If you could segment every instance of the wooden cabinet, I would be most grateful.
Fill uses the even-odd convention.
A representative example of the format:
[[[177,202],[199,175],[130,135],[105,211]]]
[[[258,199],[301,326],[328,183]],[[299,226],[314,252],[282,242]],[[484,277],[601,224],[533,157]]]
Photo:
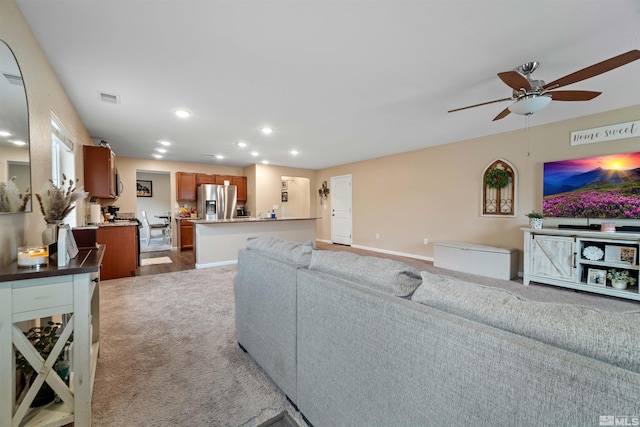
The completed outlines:
[[[244,176],[232,176],[231,184],[237,186],[237,200],[244,202],[247,200],[247,178]]]
[[[211,184],[224,185],[224,181],[228,181],[230,185],[237,185],[237,200],[244,203],[247,199],[247,178],[243,176],[222,175],[184,172],[176,172],[176,201],[196,201],[196,193],[197,185],[202,184]]]
[[[198,173],[196,176],[196,184],[216,184],[216,175],[212,174],[204,174]]]
[[[215,184],[222,185],[224,185],[225,181],[228,181],[230,185],[233,178],[233,176],[229,175],[215,175]]]
[[[101,276],[103,280],[133,276],[138,265],[138,235],[137,224],[132,225],[111,225],[99,226],[97,234],[97,239],[98,243],[106,245],[101,272]]]
[[[196,201],[196,182],[197,174],[193,173],[183,172],[176,172],[176,199],[179,201]]]
[[[573,229],[524,229],[524,284],[528,285],[531,281],[636,300],[640,300],[640,294],[638,284],[640,268],[638,258],[640,251],[640,233],[630,232],[608,232]],[[607,273],[613,270],[626,271],[635,279],[635,284],[622,289],[615,287],[606,277]]]
[[[108,147],[86,146],[83,147],[84,157],[84,190],[88,192],[90,197],[103,198],[116,198],[116,156]]]
[[[179,220],[180,225],[179,228],[179,246],[180,250],[186,250],[193,249],[193,245],[194,241],[193,236],[193,223],[189,221]]]

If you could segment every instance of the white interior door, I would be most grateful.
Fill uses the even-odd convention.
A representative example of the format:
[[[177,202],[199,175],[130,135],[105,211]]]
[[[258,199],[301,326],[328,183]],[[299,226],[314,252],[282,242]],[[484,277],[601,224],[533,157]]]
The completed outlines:
[[[333,243],[351,245],[352,243],[352,175],[342,175],[344,176],[331,177],[331,185],[330,189],[331,201],[331,239]]]

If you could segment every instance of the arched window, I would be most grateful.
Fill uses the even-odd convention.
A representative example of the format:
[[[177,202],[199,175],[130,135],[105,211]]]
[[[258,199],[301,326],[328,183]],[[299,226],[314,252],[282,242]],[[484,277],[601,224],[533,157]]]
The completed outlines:
[[[498,159],[493,162],[484,170],[483,179],[482,215],[499,216],[515,216],[517,174],[514,167],[508,162],[502,159]]]

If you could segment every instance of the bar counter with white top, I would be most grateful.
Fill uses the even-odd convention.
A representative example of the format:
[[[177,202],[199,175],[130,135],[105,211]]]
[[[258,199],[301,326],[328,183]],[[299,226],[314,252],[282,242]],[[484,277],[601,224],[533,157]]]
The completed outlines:
[[[316,236],[316,218],[279,218],[275,219],[269,218],[265,219],[249,218],[234,218],[222,220],[191,220],[194,225],[194,229],[196,268],[204,268],[237,263],[238,251],[246,247],[247,238],[262,236],[272,236],[302,243],[310,240],[315,242]]]

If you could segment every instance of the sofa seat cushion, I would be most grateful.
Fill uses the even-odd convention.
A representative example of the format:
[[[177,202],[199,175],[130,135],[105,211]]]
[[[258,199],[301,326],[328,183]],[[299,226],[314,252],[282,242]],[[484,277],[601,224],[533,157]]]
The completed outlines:
[[[321,250],[313,250],[309,269],[326,274],[399,297],[409,297],[422,282],[418,271],[400,262],[376,257],[362,256],[353,253]]]
[[[508,331],[570,351],[600,360],[640,374],[640,310],[616,313],[571,304],[531,301],[505,290],[475,284],[427,272],[422,272],[423,283],[414,293],[411,300],[471,320]]]
[[[313,243],[309,242],[302,244],[274,237],[266,236],[268,237],[258,237],[248,239],[246,248],[249,250],[259,252],[282,261],[288,262],[301,267],[308,267],[311,260],[311,255],[313,248]]]

